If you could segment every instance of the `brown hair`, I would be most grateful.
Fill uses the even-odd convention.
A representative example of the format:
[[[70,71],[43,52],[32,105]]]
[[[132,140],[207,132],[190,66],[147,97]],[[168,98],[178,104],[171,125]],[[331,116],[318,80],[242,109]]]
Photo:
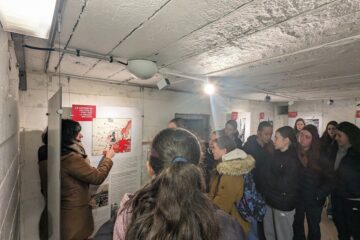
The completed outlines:
[[[200,160],[201,152],[200,145],[195,135],[184,129],[177,128],[173,129],[166,129],[160,132],[154,139],[152,145],[152,153],[150,159],[150,165],[154,169],[156,176],[147,184],[143,188],[136,192],[126,204],[128,209],[132,209],[131,211],[132,215],[131,220],[127,227],[126,239],[147,239],[151,240],[160,239],[164,240],[181,239],[194,239],[215,240],[219,238],[219,227],[215,215],[215,210],[211,201],[204,192],[205,185],[201,170],[197,166]]]
[[[320,159],[321,149],[321,143],[318,132],[317,128],[313,125],[310,124],[305,126],[302,130],[303,131],[308,131],[312,136],[311,144],[309,149],[305,152],[300,144],[298,146],[298,155],[301,162],[303,166],[307,166],[314,169],[319,170],[321,169]]]

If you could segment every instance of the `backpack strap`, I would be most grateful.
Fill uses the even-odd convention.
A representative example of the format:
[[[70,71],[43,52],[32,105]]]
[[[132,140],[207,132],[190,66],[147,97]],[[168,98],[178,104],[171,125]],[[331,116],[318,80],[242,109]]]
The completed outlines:
[[[214,199],[216,197],[219,189],[219,185],[221,180],[221,178],[223,175],[224,174],[220,174],[219,173],[217,182],[214,193]]]

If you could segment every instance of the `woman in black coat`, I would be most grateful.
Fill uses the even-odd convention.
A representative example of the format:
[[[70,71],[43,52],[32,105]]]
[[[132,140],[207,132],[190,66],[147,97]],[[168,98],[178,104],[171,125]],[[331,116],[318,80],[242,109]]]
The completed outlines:
[[[339,148],[333,162],[336,176],[336,188],[332,195],[333,211],[334,211],[333,215],[335,224],[337,228],[339,240],[349,240],[351,236],[356,240],[360,240],[360,129],[352,123],[346,122],[341,122],[337,128],[336,138]]]
[[[336,134],[336,130],[338,123],[335,121],[331,121],[327,123],[326,128],[322,135],[320,139],[321,143],[321,152],[325,154],[329,161],[333,158],[334,154],[336,155],[336,154],[338,147],[336,139],[335,141]],[[332,217],[333,213],[331,199],[329,195],[327,205],[327,214],[330,219],[332,219]]]
[[[326,154],[321,152],[321,144],[317,128],[313,125],[306,125],[300,132],[298,139],[299,143],[298,154],[301,163],[300,180],[301,178],[300,187],[300,194],[296,209],[295,217],[293,226],[294,232],[294,240],[317,240],[321,239],[320,225],[322,209],[325,202],[326,196],[331,192],[332,182],[332,173],[330,164],[326,157]],[[304,223],[305,215],[307,220],[309,232],[306,239],[304,228]]]
[[[338,123],[335,121],[329,121],[327,125],[325,130],[320,139],[322,151],[324,151],[327,155],[329,158],[333,152],[336,151],[337,151],[337,142],[335,139],[336,135],[336,131]]]
[[[268,170],[265,174],[266,180],[266,184],[262,189],[262,193],[265,199],[267,206],[267,210],[264,219],[264,230],[267,240],[291,240],[293,237],[293,230],[292,226],[294,218],[296,202],[298,198],[299,186],[299,175],[300,165],[296,150],[297,142],[294,130],[288,126],[277,129],[275,134],[274,145],[275,149],[276,149],[272,155]]]

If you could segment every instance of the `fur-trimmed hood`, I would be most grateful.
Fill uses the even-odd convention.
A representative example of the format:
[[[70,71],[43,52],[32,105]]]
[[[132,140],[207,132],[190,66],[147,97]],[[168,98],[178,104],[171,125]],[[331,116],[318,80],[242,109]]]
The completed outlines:
[[[221,174],[235,176],[241,176],[251,171],[255,166],[255,162],[254,158],[250,155],[247,155],[244,151],[239,149],[236,149],[226,154],[222,157],[222,162],[217,165],[216,170]]]

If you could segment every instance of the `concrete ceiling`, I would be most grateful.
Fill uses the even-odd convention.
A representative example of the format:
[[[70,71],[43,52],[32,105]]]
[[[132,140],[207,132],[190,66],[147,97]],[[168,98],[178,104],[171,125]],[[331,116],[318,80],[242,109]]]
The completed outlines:
[[[139,0],[127,1],[105,0],[101,1],[89,0],[66,0],[62,16],[61,34],[55,37],[55,47],[71,50],[77,49],[105,56],[112,56],[116,59],[129,59],[142,58],[156,61],[161,71],[172,71],[202,78],[207,77],[216,83],[220,93],[230,97],[258,100],[263,100],[266,93],[271,94],[274,101],[351,98],[360,97],[360,0],[175,0]],[[129,73],[124,65],[94,58],[66,54],[62,56],[57,52],[51,53],[48,72],[55,72],[61,56],[61,73],[132,84],[154,86],[162,76],[158,74],[149,80],[138,80]],[[171,80],[171,89],[183,91],[199,91],[202,86],[201,82],[163,74]],[[43,71],[46,53],[26,49],[26,65],[28,70]],[[46,46],[46,41],[28,37],[25,41],[29,45]]]

